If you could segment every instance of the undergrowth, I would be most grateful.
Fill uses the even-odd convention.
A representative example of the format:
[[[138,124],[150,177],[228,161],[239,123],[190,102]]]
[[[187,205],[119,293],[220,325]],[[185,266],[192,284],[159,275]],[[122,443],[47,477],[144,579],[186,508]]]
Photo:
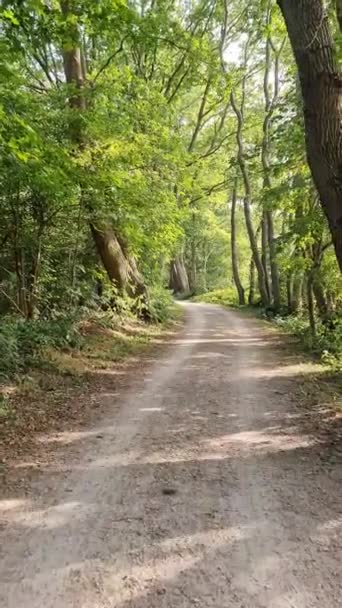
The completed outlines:
[[[279,315],[275,315],[273,311],[265,310],[261,307],[239,306],[237,300],[236,291],[232,288],[226,288],[205,293],[194,297],[192,301],[223,305],[230,308],[238,308],[242,311],[253,311],[254,315],[272,322],[288,333],[298,338],[301,344],[306,351],[316,356],[320,357],[323,363],[328,365],[334,370],[342,370],[342,317],[337,316],[327,324],[322,322],[317,317],[315,335],[313,335],[308,318],[304,315],[287,315],[285,309]]]
[[[201,302],[206,303],[217,304],[226,306],[231,307],[238,307],[238,302],[236,294],[236,290],[232,288],[227,288],[223,289],[219,289],[201,294],[194,297],[193,300],[195,302]]]
[[[90,350],[95,347],[93,336],[85,332],[84,328],[90,324],[95,327],[112,330],[111,334],[107,338],[110,342],[111,360],[116,360],[128,356],[142,344],[147,342],[156,329],[174,320],[179,313],[170,293],[160,288],[153,288],[149,295],[149,307],[150,323],[139,322],[128,303],[114,309],[109,308],[105,310],[90,308],[79,309],[73,314],[64,314],[60,313],[49,319],[26,320],[15,317],[5,317],[0,326],[0,381],[25,373],[30,369],[45,366],[51,362],[51,353],[58,358],[61,352],[65,355],[69,353],[71,357],[76,352],[88,352],[91,358]],[[135,324],[135,329],[129,336],[124,329],[128,323]]]

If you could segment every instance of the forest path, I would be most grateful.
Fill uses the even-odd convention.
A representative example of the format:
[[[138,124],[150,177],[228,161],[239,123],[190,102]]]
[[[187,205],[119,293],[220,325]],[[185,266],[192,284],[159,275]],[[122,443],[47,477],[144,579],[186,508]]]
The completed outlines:
[[[6,524],[0,536],[2,550],[0,592],[0,605],[5,608],[285,608],[340,608],[342,595],[342,510],[341,469],[332,444],[316,435],[317,423],[310,411],[297,407],[289,389],[299,382],[297,364],[292,364],[275,335],[256,321],[212,305],[186,304],[187,322],[181,334],[175,336],[159,360],[132,379],[131,389],[119,400],[113,395],[98,396],[112,400],[108,416],[87,432],[75,434],[78,453],[66,444],[64,460],[40,472],[32,489],[33,499],[0,501],[2,511],[6,510]]]

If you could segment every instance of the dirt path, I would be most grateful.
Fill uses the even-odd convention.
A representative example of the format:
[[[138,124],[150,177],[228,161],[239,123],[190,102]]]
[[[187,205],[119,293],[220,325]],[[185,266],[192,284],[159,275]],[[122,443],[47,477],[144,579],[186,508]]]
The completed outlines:
[[[289,392],[298,381],[298,369],[285,359],[273,336],[256,322],[215,306],[188,304],[186,327],[160,359],[132,381],[131,392],[119,398],[107,393],[99,396],[112,402],[111,413],[88,431],[53,438],[65,446],[62,459],[40,471],[27,496],[0,502],[1,512],[7,523],[0,536],[2,550],[0,594],[0,605],[7,608],[266,608],[336,608],[342,606],[342,509],[341,454],[329,439],[316,435],[317,423],[312,412],[299,409]]]

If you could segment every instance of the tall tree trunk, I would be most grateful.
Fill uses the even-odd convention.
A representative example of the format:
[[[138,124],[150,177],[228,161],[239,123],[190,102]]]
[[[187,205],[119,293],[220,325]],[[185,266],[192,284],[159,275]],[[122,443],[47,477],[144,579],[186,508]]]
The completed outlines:
[[[239,273],[238,262],[237,248],[236,229],[236,213],[237,191],[237,178],[235,178],[233,187],[231,207],[231,247],[232,265],[232,269],[233,279],[238,293],[239,305],[245,305],[245,296],[244,289],[241,282]]]
[[[274,228],[273,215],[272,211],[267,211],[268,236],[268,240],[270,257],[270,262],[271,276],[272,286],[273,306],[277,312],[280,308],[281,304],[280,281],[280,276],[279,269],[276,257],[277,254],[276,249],[274,233]]]
[[[303,277],[302,273],[296,272],[295,273],[292,278],[292,295],[290,305],[290,310],[291,314],[295,314],[298,312],[302,305],[303,281]]]
[[[33,255],[32,264],[28,282],[27,297],[27,317],[30,319],[34,319],[37,313],[37,307],[38,285],[39,275],[41,263],[42,247],[42,241],[43,227],[41,227],[37,236],[37,247],[35,252]]]
[[[72,86],[69,102],[71,112],[70,127],[70,137],[79,150],[86,144],[84,135],[82,114],[87,111],[87,104],[85,92],[86,78],[85,71],[85,62],[82,57],[82,48],[78,20],[78,16],[73,0],[61,0],[61,10],[67,24],[66,40],[63,46],[63,60],[66,83]],[[90,223],[91,232],[98,253],[110,280],[121,290],[125,291],[132,296],[143,296],[146,305],[142,316],[147,317],[147,290],[137,269],[135,261],[129,257],[120,237],[114,230],[110,223],[97,222],[95,216]],[[73,46],[69,44],[71,39],[73,42]]]
[[[268,300],[271,301],[271,293],[268,272],[268,241],[269,243],[268,234],[268,227],[266,211],[263,209],[261,224],[261,260],[263,268],[265,279],[265,283],[266,289],[268,296]]]
[[[252,255],[251,257],[249,271],[249,287],[248,302],[249,306],[253,306],[254,305],[255,295],[255,265],[254,260]]]
[[[314,277],[312,285],[314,295],[317,307],[318,312],[321,319],[327,319],[329,315],[329,305],[326,297],[325,296],[324,290],[318,278]]]
[[[316,335],[316,324],[314,308],[313,287],[313,281],[312,274],[310,271],[307,277],[307,301],[309,320],[311,332],[312,336],[315,337]]]
[[[245,160],[243,137],[245,94],[246,77],[244,75],[242,89],[242,99],[240,108],[237,106],[233,92],[231,92],[231,102],[232,108],[236,115],[237,119],[237,130],[236,135],[238,152],[237,155],[237,160],[243,180],[245,193],[244,200],[244,211],[246,226],[251,248],[254,262],[258,277],[258,283],[262,304],[266,307],[269,303],[264,270],[262,262],[260,257],[251,215],[251,186],[248,171]]]
[[[274,50],[274,74],[273,91],[270,95],[270,75],[272,68],[272,60],[271,51],[275,48],[271,38],[271,13],[272,5],[269,1],[266,17],[267,34],[265,50],[264,96],[265,104],[265,114],[263,124],[263,129],[262,150],[261,155],[264,177],[263,185],[265,194],[271,187],[270,143],[270,132],[274,110],[278,101],[279,93],[279,60],[284,44],[284,40],[278,50]],[[263,213],[267,229],[267,244],[269,253],[271,276],[271,290],[273,307],[277,312],[280,308],[280,287],[279,270],[276,257],[276,251],[274,235],[273,211],[266,206]]]
[[[293,277],[292,272],[288,272],[286,278],[286,283],[287,303],[287,309],[288,313],[292,313],[292,297],[293,281]]]
[[[192,218],[191,216],[192,226],[192,232],[190,245],[191,261],[190,271],[189,276],[190,288],[192,293],[196,293],[197,281],[197,262],[196,239],[196,216],[195,212],[192,212]]]
[[[307,154],[314,182],[320,197],[322,207],[327,217],[339,265],[342,272],[342,155],[341,134],[342,112],[342,79],[338,68],[333,38],[330,28],[328,11],[323,0],[277,0],[284,17],[298,68],[303,100]],[[341,4],[338,0],[339,16]]]

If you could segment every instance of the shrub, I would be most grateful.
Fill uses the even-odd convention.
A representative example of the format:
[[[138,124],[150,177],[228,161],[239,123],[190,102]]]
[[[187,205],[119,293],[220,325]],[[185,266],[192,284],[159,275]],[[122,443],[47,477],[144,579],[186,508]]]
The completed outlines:
[[[78,329],[78,324],[75,318],[64,317],[60,317],[52,320],[37,320],[27,321],[15,319],[6,319],[1,323],[0,330],[0,375],[4,376],[8,376],[23,370],[27,367],[42,361],[43,350],[47,347],[59,348],[80,346],[82,339]]]
[[[199,302],[218,304],[226,306],[234,307],[238,306],[238,301],[236,291],[234,288],[230,287],[229,288],[221,289],[216,290],[199,295],[192,299],[194,300],[192,301]]]
[[[176,305],[171,293],[171,292],[161,287],[154,287],[149,290],[149,311],[152,321],[158,323],[164,323],[174,318],[176,313]]]

